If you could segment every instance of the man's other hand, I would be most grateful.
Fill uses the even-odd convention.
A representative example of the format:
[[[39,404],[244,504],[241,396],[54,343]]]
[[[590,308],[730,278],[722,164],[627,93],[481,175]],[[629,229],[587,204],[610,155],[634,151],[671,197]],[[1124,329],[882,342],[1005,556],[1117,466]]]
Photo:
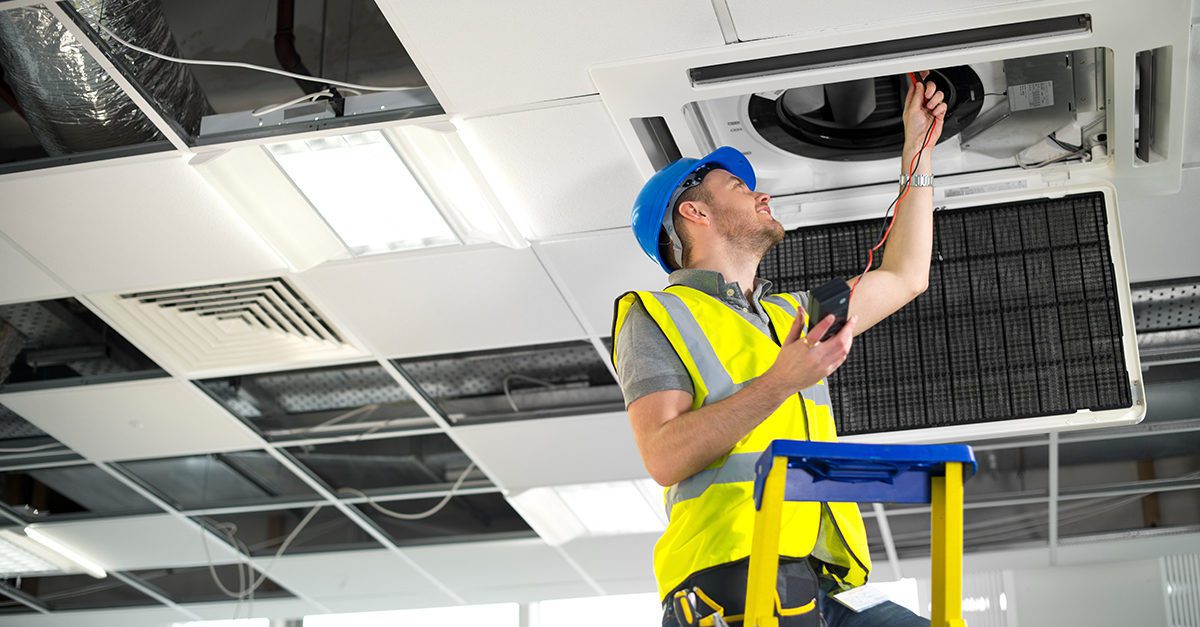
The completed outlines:
[[[857,316],[852,316],[837,334],[825,341],[812,341],[823,336],[835,322],[835,316],[831,315],[824,318],[802,338],[801,334],[804,324],[802,317],[798,316],[784,341],[775,362],[763,376],[784,389],[790,395],[809,387],[836,371],[845,360],[851,348]]]

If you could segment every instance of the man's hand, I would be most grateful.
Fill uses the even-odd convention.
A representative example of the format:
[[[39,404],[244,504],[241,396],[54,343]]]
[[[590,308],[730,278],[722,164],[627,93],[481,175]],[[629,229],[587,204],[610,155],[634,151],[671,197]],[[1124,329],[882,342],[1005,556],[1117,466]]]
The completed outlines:
[[[945,94],[931,81],[926,83],[917,83],[914,88],[910,83],[910,88],[906,97],[903,115],[905,131],[905,153],[921,148],[930,124],[936,122],[936,127],[929,136],[928,146],[932,148],[940,137],[948,104],[944,103]],[[930,74],[924,70],[921,74],[922,81]]]
[[[800,334],[804,324],[802,317],[797,317],[772,367],[734,394],[717,402],[692,410],[692,395],[678,390],[666,390],[649,394],[631,403],[628,410],[636,442],[648,472],[655,481],[664,486],[673,485],[699,471],[730,450],[736,443],[776,410],[788,398],[832,373],[841,365],[849,351],[857,318],[851,317],[840,332],[829,340],[809,346]],[[811,330],[810,337],[820,338],[834,322],[832,314]]]
[[[803,318],[798,316],[782,344],[782,348],[773,365],[762,377],[784,391],[785,395],[789,396],[813,385],[834,372],[846,359],[851,347],[857,316],[852,316],[838,333],[826,341],[809,342],[813,339],[822,337],[836,321],[831,314],[823,319],[802,338]]]

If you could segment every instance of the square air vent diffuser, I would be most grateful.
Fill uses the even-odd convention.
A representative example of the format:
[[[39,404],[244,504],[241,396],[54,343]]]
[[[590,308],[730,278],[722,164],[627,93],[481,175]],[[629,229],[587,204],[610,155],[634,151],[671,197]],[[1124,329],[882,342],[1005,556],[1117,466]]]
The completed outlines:
[[[96,299],[97,305],[112,315],[128,334],[161,351],[188,375],[215,374],[227,371],[292,366],[303,364],[336,362],[364,355],[361,351],[348,343],[294,288],[281,278],[262,279],[182,288],[110,295]]]

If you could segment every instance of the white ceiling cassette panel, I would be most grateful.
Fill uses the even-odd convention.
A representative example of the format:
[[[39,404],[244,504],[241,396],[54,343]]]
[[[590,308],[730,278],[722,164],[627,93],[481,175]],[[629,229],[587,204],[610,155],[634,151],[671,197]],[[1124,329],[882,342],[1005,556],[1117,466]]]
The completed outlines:
[[[1119,197],[1176,193],[1181,181],[1191,4],[1176,0],[1137,5],[1107,0],[1084,2],[993,3],[969,15],[954,8],[916,21],[898,21],[881,9],[877,23],[842,24],[816,16],[804,33],[755,32],[779,38],[592,68],[592,77],[643,177],[681,156],[698,156],[726,144],[748,156],[778,218],[792,231],[759,270],[788,290],[813,288],[827,280],[860,273],[887,203],[895,197],[904,133],[900,115],[911,72],[926,71],[947,97],[949,111],[933,164],[939,182],[935,190],[937,255],[926,296],[855,343],[861,368],[844,367],[842,407],[840,431],[873,442],[954,440],[1133,422],[1145,415],[1117,203]],[[940,357],[911,363],[925,381],[882,380],[871,364],[907,358],[904,341],[926,347],[941,336]],[[762,7],[731,3],[731,11],[741,39]],[[1033,340],[1015,344],[1004,331],[1016,322]],[[962,359],[991,348],[999,351],[997,361]],[[970,334],[949,327],[956,321],[972,323]],[[777,28],[792,29],[785,10]],[[1077,364],[1104,365],[1084,374]],[[935,317],[944,328],[924,327]]]
[[[948,97],[950,109],[934,168],[943,177],[987,172],[987,179],[1008,178],[1065,150],[1046,139],[1053,131],[1061,142],[1084,148],[1056,169],[1117,183],[1123,192],[1169,193],[1179,188],[1187,70],[1190,6],[1178,0],[1157,3],[1154,11],[1120,1],[1101,1],[1022,5],[980,15],[931,18],[921,23],[868,25],[592,68],[592,76],[639,168],[646,176],[678,154],[695,155],[719,145],[733,145],[752,159],[762,187],[778,196],[890,182],[896,178],[902,130],[899,117],[907,73],[928,69]]]

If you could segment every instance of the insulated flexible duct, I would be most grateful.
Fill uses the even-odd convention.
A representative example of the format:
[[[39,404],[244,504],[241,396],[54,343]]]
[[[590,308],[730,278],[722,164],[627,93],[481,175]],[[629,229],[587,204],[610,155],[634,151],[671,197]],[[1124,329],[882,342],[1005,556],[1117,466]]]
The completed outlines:
[[[161,137],[157,129],[71,34],[49,11],[38,6],[0,11],[0,64],[33,132],[48,153],[54,156],[148,142]],[[115,46],[134,72],[133,77],[186,133],[196,133],[202,116],[212,111],[192,73],[184,66],[125,51]],[[173,56],[180,55],[157,0],[73,0],[74,7],[92,24],[100,23],[132,43]]]

